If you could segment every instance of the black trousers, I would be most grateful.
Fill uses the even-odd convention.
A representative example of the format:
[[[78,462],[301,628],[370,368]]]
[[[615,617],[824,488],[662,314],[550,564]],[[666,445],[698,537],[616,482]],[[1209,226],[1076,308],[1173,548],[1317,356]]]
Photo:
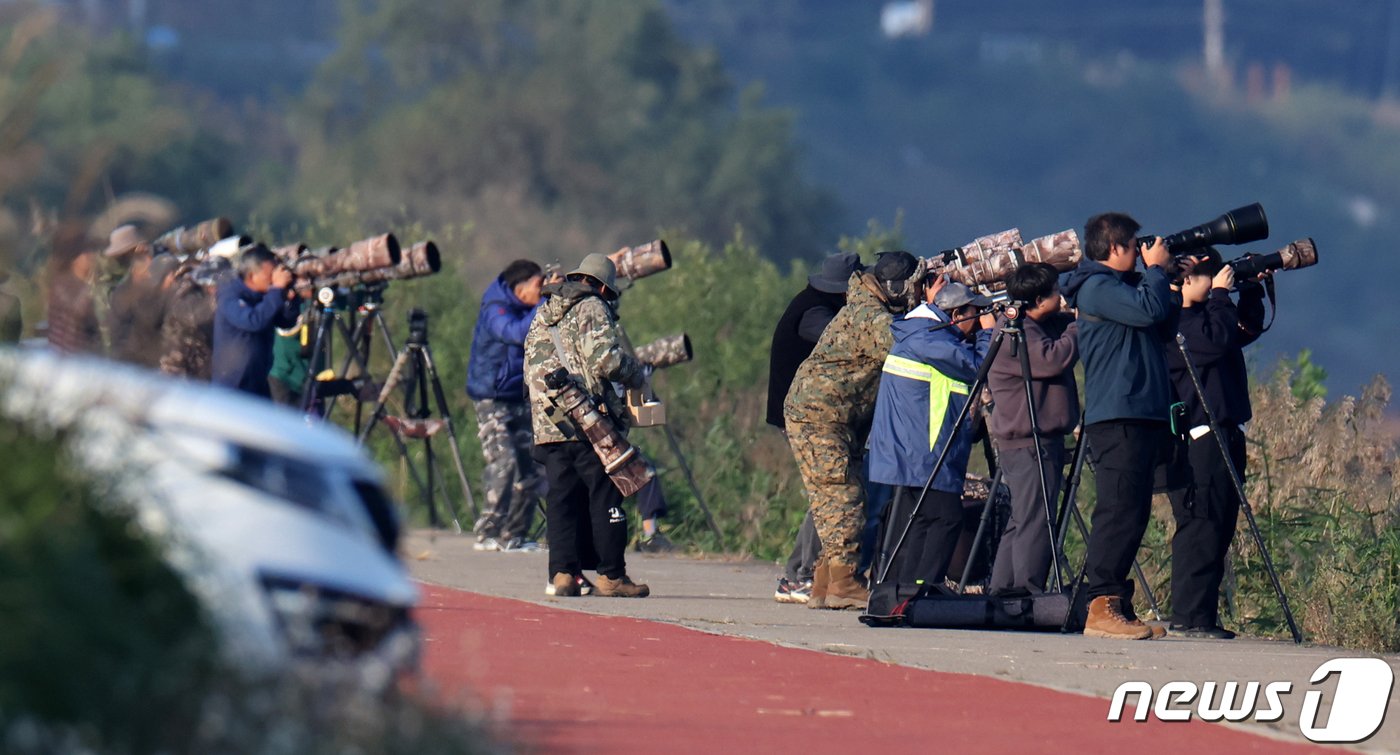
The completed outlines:
[[[1126,603],[1132,599],[1133,587],[1128,575],[1149,522],[1155,467],[1168,435],[1166,422],[1146,420],[1112,420],[1088,425],[1084,432],[1090,445],[1088,451],[1093,462],[1097,496],[1086,554],[1087,597],[1120,596]]]
[[[1215,435],[1209,433],[1190,442],[1188,456],[1191,468],[1191,483],[1187,488],[1169,493],[1177,531],[1172,542],[1172,623],[1190,627],[1217,626],[1220,589],[1226,559],[1236,528],[1240,504],[1237,492]],[[1221,430],[1237,470],[1243,476],[1246,462],[1245,436],[1237,427],[1226,427]]]
[[[919,581],[942,586],[962,529],[963,513],[961,494],[930,489],[925,497],[889,572],[900,584],[911,584]],[[923,487],[895,486],[886,525],[891,528],[889,544],[893,547],[906,524],[910,522],[910,515]]]
[[[544,466],[548,485],[546,496],[546,524],[549,549],[549,576],[559,573],[580,574],[584,568],[595,566],[598,573],[613,580],[626,575],[625,550],[628,539],[628,520],[622,509],[623,497],[606,473],[590,445],[578,441],[535,445],[533,457]],[[596,555],[596,565],[591,563],[593,554],[587,553],[587,535],[591,534],[592,550]],[[579,532],[582,527],[588,528],[588,533]]]

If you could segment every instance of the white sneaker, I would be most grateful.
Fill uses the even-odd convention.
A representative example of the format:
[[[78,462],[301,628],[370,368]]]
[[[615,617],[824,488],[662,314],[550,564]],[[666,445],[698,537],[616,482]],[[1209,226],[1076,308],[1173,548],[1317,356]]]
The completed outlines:
[[[593,591],[594,587],[592,583],[584,577],[578,575],[575,579],[580,589],[580,595],[585,596],[590,595]],[[546,595],[551,596],[556,595],[556,589],[552,583],[548,583],[545,591]]]
[[[494,537],[487,537],[480,540],[473,545],[473,549],[477,551],[501,551],[505,549],[502,543]]]

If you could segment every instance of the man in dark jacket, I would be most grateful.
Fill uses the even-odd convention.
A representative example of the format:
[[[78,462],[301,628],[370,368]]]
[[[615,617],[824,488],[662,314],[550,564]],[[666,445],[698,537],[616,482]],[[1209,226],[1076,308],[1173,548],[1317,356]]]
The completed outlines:
[[[826,257],[820,272],[808,276],[809,285],[794,297],[781,317],[772,337],[767,408],[767,423],[784,431],[783,403],[799,366],[809,356],[826,327],[845,304],[849,278],[855,271],[863,269],[856,254],[848,252]],[[775,601],[787,603],[805,603],[810,596],[813,570],[822,548],[809,508],[798,531],[796,541],[775,594]]]
[[[1257,340],[1264,327],[1263,287],[1252,281],[1241,284],[1238,306],[1229,298],[1234,282],[1234,268],[1222,264],[1218,253],[1213,253],[1197,265],[1181,286],[1183,302],[1178,331],[1184,338],[1186,350],[1202,384],[1206,405],[1202,403],[1177,344],[1166,345],[1166,359],[1178,399],[1187,407],[1188,458],[1191,469],[1190,484],[1169,494],[1177,529],[1172,542],[1172,618],[1167,633],[1191,638],[1230,639],[1235,635],[1219,626],[1218,605],[1225,560],[1235,530],[1240,502],[1217,439],[1212,434],[1205,410],[1208,406],[1227,445],[1236,470],[1243,476],[1246,462],[1245,437],[1241,426],[1252,417],[1243,347]]]
[[[1009,297],[1026,305],[1021,324],[1030,372],[1030,387],[1038,427],[1031,427],[1021,360],[1005,342],[988,372],[987,386],[995,406],[988,420],[989,432],[994,440],[1001,472],[1011,493],[1011,513],[995,557],[990,588],[993,592],[1024,591],[1043,592],[1051,563],[1048,504],[1054,507],[1062,479],[1065,453],[1064,437],[1079,421],[1079,404],[1073,366],[1078,362],[1078,325],[1072,316],[1062,312],[1057,270],[1046,263],[1033,263],[1018,267],[1006,281]]]
[[[1133,585],[1127,576],[1148,524],[1156,460],[1168,435],[1168,414],[1173,395],[1163,353],[1163,342],[1174,336],[1181,302],[1170,289],[1174,261],[1159,237],[1141,252],[1135,236],[1140,227],[1132,218],[1119,212],[1093,216],[1085,225],[1085,257],[1064,283],[1064,293],[1081,318],[1079,346],[1086,373],[1084,434],[1095,473],[1097,494],[1086,558],[1088,610],[1084,635],[1116,639],[1150,639],[1154,632],[1131,612]],[[1143,273],[1134,272],[1140,253],[1147,270]]]
[[[295,301],[288,298],[288,287],[292,279],[290,271],[278,265],[276,256],[261,243],[242,251],[238,266],[239,278],[230,279],[220,286],[217,293],[212,352],[212,382],[270,399],[268,377],[273,361],[273,341],[277,327],[289,327],[295,323],[298,313]]]
[[[478,538],[476,550],[536,550],[539,546],[528,541],[536,504],[543,492],[544,475],[531,456],[533,436],[524,380],[524,341],[541,300],[542,268],[530,260],[515,260],[492,282],[483,296],[471,346],[466,389],[475,406],[484,461],[483,485],[486,495],[486,509],[474,528]]]
[[[890,572],[899,583],[942,584],[962,527],[962,494],[972,440],[970,423],[955,424],[989,347],[995,316],[977,312],[992,301],[955,282],[944,285],[931,299],[892,324],[894,342],[884,362],[869,441],[871,480],[895,486],[889,524],[896,536],[908,523],[909,530]],[[946,457],[911,524],[910,517],[937,460],[946,448]]]

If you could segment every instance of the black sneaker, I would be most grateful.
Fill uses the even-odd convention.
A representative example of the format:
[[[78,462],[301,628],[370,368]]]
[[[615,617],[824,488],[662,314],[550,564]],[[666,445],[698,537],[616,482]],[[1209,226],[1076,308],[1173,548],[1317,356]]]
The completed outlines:
[[[774,597],[775,601],[782,603],[804,604],[808,602],[811,596],[812,584],[810,580],[802,582],[796,582],[789,580],[785,577],[779,577]]]
[[[1195,639],[1226,640],[1235,639],[1236,633],[1218,626],[1189,627],[1175,623],[1168,625],[1167,632],[1168,636]]]
[[[643,553],[665,553],[674,551],[677,547],[659,531],[644,539],[639,539],[635,546],[635,551]]]

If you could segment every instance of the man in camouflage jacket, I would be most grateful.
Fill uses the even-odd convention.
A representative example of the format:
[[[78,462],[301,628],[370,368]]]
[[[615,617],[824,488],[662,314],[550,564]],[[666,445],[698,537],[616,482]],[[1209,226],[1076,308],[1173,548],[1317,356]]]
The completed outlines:
[[[891,326],[895,317],[908,311],[920,298],[924,265],[907,252],[882,253],[870,270],[851,275],[846,303],[824,331],[811,355],[802,363],[784,402],[784,414],[790,442],[810,501],[812,514],[822,545],[822,556],[814,571],[812,595],[807,604],[813,608],[864,608],[870,593],[856,578],[859,543],[863,522],[863,490],[859,464],[872,417],[881,370],[892,343]]]
[[[549,297],[533,318],[525,340],[525,371],[535,443],[534,458],[544,465],[547,483],[546,520],[551,585],[556,596],[577,596],[582,575],[579,527],[589,527],[598,559],[596,593],[603,596],[644,597],[650,593],[646,585],[634,584],[627,575],[625,562],[628,522],[621,509],[623,496],[609,477],[591,445],[578,433],[570,439],[556,423],[569,423],[570,419],[554,407],[544,377],[561,367],[601,404],[620,432],[626,433],[628,416],[625,404],[613,383],[639,388],[645,380],[645,369],[628,347],[613,306],[618,294],[615,265],[605,255],[591,254],[561,283],[546,288]]]

